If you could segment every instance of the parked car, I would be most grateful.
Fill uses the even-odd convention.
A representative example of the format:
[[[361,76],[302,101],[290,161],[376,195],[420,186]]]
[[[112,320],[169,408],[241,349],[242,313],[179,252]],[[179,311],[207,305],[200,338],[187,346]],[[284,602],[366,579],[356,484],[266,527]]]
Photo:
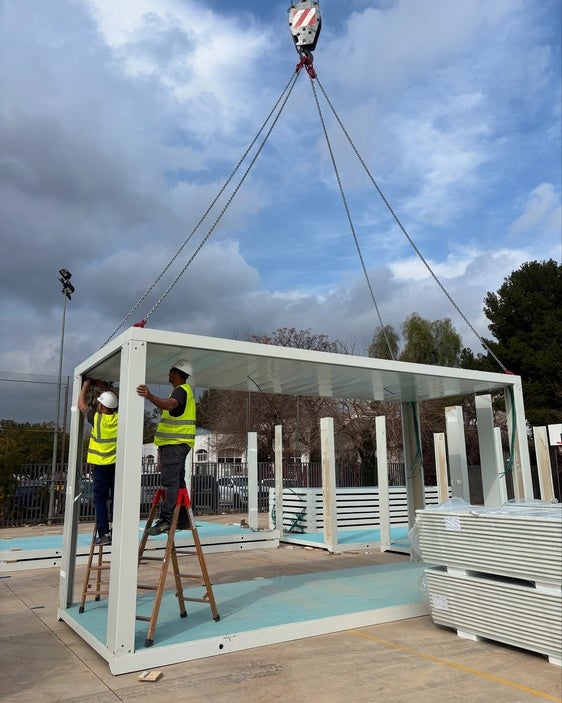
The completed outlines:
[[[219,489],[216,478],[212,475],[198,474],[194,474],[191,478],[191,488],[190,495],[192,507],[195,514],[212,514],[217,511],[219,499]]]
[[[217,482],[219,502],[222,506],[229,506],[237,510],[243,510],[248,508],[248,478],[245,476],[228,476],[219,478]],[[268,495],[268,490],[260,485],[258,487],[258,506],[262,507],[267,505]]]
[[[275,478],[264,478],[260,483],[261,488],[265,490],[269,490],[271,488],[275,488]],[[297,484],[296,480],[292,478],[283,478],[283,488],[296,488]]]

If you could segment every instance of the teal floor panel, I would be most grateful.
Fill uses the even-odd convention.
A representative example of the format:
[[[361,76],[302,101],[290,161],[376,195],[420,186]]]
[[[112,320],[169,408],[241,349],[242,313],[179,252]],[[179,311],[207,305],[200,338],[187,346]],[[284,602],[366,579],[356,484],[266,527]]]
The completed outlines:
[[[174,591],[166,591],[163,596],[154,639],[154,647],[183,643],[323,618],[421,602],[423,598],[420,582],[425,565],[419,563],[398,562],[390,564],[295,575],[215,585],[213,591],[221,620],[217,622],[213,621],[210,606],[205,603],[186,602],[187,618],[181,618]],[[97,601],[86,601],[84,613],[78,614],[78,604],[68,609],[69,615],[99,641],[105,643],[107,623],[107,600]],[[154,594],[142,594],[137,600],[137,615],[151,616]],[[149,623],[138,620],[135,624],[135,650],[143,649]],[[203,588],[184,588],[184,596],[202,597]]]
[[[338,544],[345,545],[362,544],[369,543],[374,544],[380,542],[380,529],[376,528],[370,528],[366,529],[350,529],[338,530],[337,536]],[[321,531],[313,533],[297,533],[295,532],[285,533],[281,541],[285,541],[297,544],[301,542],[304,544],[316,544],[320,547],[324,545],[324,533]],[[395,526],[390,528],[391,540],[391,544],[409,549],[409,543],[408,534],[409,530],[408,526]]]

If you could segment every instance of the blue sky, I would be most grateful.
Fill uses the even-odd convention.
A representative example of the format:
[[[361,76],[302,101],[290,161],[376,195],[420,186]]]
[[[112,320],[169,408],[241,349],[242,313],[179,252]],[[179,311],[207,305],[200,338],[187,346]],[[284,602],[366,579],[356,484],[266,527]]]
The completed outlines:
[[[0,372],[18,374],[57,374],[62,303],[56,275],[61,266],[70,269],[77,291],[67,309],[64,374],[100,347],[176,252],[227,178],[293,73],[298,58],[287,25],[288,1],[160,0],[4,0],[0,12],[2,181],[0,185],[2,246]],[[561,258],[560,4],[558,0],[355,0],[321,0],[323,27],[314,58],[319,79],[366,164],[416,245],[476,330],[487,336],[482,299],[525,261]],[[378,324],[338,190],[307,74],[303,72],[264,150],[218,227],[170,294],[150,317],[149,327],[238,339],[292,325],[342,340],[356,353],[364,353]],[[369,277],[384,322],[397,328],[412,311],[432,319],[450,317],[466,345],[480,352],[479,342],[444,296],[393,221],[335,123],[327,105],[321,104]],[[160,285],[132,317],[130,324],[145,316],[215,221],[212,216]]]

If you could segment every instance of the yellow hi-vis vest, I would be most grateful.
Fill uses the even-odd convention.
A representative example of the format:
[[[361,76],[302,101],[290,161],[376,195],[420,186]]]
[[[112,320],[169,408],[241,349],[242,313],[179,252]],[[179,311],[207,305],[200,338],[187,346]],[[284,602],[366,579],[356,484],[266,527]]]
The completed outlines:
[[[105,465],[114,464],[116,460],[117,431],[118,427],[118,413],[107,414],[96,412],[94,416],[87,457],[87,462],[96,465]]]
[[[165,410],[162,413],[161,418],[154,436],[154,442],[156,446],[175,444],[187,444],[193,448],[195,443],[196,425],[196,405],[194,396],[191,387],[187,384],[182,384],[180,387],[186,391],[187,396],[185,409],[182,415],[175,417]]]

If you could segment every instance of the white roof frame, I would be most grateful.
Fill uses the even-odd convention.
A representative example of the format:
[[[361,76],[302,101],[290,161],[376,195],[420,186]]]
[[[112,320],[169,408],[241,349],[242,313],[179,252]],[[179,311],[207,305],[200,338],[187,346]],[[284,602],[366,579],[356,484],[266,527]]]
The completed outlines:
[[[246,391],[306,396],[315,396],[397,402],[411,402],[498,390],[520,385],[520,377],[509,375],[370,358],[199,336],[188,334],[132,327],[90,357],[76,368],[76,374],[87,374],[107,380],[120,381],[120,350],[129,343],[146,344],[146,383],[167,383],[169,369],[174,360],[184,357],[189,359],[193,366],[193,375],[189,382],[198,388]]]

